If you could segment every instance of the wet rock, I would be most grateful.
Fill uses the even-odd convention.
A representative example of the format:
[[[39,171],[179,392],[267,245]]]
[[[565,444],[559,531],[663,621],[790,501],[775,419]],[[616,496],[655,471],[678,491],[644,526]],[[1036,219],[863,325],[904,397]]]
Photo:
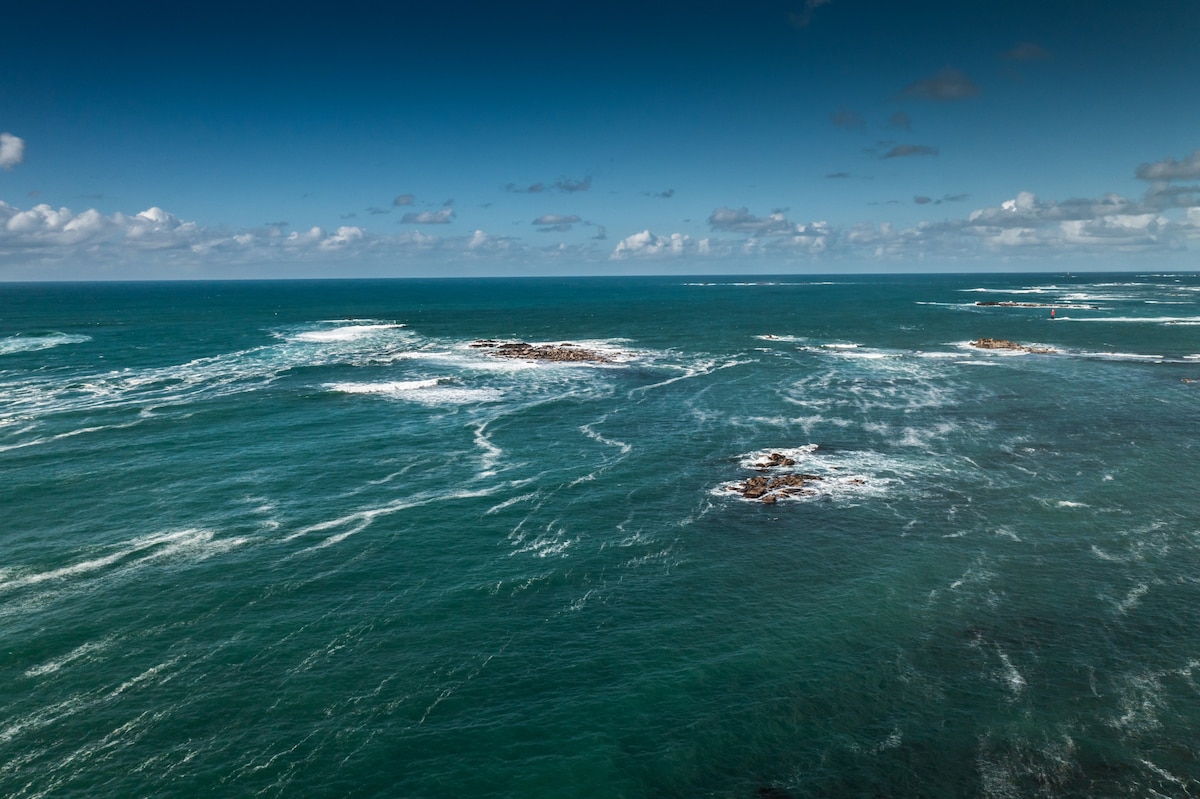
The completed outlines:
[[[1035,354],[1053,354],[1058,351],[1050,348],[1033,347],[1017,343],[1009,340],[989,338],[981,338],[971,342],[971,345],[977,348],[993,350],[1008,350],[1017,351]]]
[[[473,348],[487,350],[490,355],[501,358],[542,360],[556,362],[597,362],[604,363],[611,362],[611,358],[606,354],[580,347],[568,342],[558,344],[536,345],[523,342],[505,342],[489,339],[473,341],[469,346]]]
[[[747,499],[758,499],[768,504],[774,504],[781,498],[812,495],[818,492],[806,487],[807,483],[826,479],[820,475],[805,473],[776,473],[772,475],[756,475],[738,483],[726,486],[727,490],[734,491]],[[754,463],[750,467],[763,471],[787,468],[795,465],[795,460],[777,452],[773,452],[758,462]]]

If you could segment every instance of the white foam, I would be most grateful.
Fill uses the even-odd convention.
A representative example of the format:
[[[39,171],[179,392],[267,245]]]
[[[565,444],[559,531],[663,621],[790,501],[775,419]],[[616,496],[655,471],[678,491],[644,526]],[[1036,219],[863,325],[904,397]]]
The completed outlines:
[[[622,455],[628,455],[632,450],[632,446],[625,442],[607,438],[595,431],[591,425],[584,425],[579,428],[584,435],[598,443],[611,447],[617,448]],[[603,418],[596,423],[603,423]]]
[[[493,388],[468,388],[449,384],[443,380],[437,378],[411,381],[349,382],[326,384],[326,388],[332,391],[349,394],[377,395],[414,400],[424,404],[439,405],[448,405],[493,402],[503,399],[504,394],[501,390]]]
[[[354,341],[383,331],[399,329],[406,326],[402,324],[389,323],[385,324],[356,324],[325,330],[306,331],[290,337],[292,341],[315,343],[324,343]]]
[[[193,560],[198,560],[230,550],[247,542],[247,538],[216,538],[211,531],[200,529],[186,529],[181,531],[154,534],[124,542],[121,549],[104,556],[45,571],[19,573],[10,577],[7,572],[4,579],[0,581],[0,591],[10,591],[44,583],[58,583],[104,571],[109,567],[133,568],[182,554],[191,555]]]
[[[1145,583],[1139,583],[1126,594],[1125,598],[1118,602],[1116,606],[1118,610],[1121,614],[1125,614],[1139,603],[1142,597],[1146,595],[1149,591],[1149,586]]]
[[[996,650],[1003,668],[1003,676],[1011,691],[1015,694],[1021,693],[1027,685],[1026,680],[1015,667],[1006,653],[997,645]]]
[[[961,289],[960,292],[971,293],[993,293],[1016,294],[1039,294],[1059,290],[1058,286],[1048,286],[1020,289],[1004,289],[982,288]]]
[[[101,651],[111,645],[113,639],[108,638],[86,643],[59,658],[47,662],[30,668],[25,671],[25,677],[39,677],[54,673],[77,660],[83,659],[95,652]]]
[[[753,337],[754,338],[767,341],[775,341],[787,343],[796,343],[808,341],[808,337],[790,335],[760,334]]]
[[[411,381],[391,381],[364,383],[353,383],[345,382],[341,383],[327,384],[327,388],[341,393],[360,394],[396,394],[438,387],[440,381],[437,378]]]
[[[57,333],[36,335],[17,335],[0,338],[0,355],[4,355],[41,350],[69,344],[83,343],[92,340],[91,336]]]
[[[1135,317],[1131,316],[1113,317],[1076,317],[1059,316],[1058,321],[1105,323],[1165,324],[1172,324],[1191,325],[1200,324],[1200,316],[1177,316]]]
[[[1083,352],[1081,354],[1091,358],[1111,360],[1128,360],[1137,361],[1160,362],[1164,360],[1164,356],[1160,354],[1125,353],[1121,352]]]

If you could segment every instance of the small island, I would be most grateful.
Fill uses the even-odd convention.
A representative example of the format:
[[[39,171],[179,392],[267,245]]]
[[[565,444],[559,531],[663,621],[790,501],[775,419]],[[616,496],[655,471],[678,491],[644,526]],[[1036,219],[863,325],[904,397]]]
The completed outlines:
[[[569,343],[538,345],[521,342],[506,342],[489,339],[473,341],[469,346],[478,349],[486,350],[488,354],[496,357],[512,359],[527,359],[557,362],[591,362],[608,363],[613,361],[608,355]]]
[[[1027,346],[1009,340],[989,338],[981,338],[971,342],[971,346],[981,349],[998,350],[1008,350],[1036,354],[1056,354],[1058,351],[1052,348]]]

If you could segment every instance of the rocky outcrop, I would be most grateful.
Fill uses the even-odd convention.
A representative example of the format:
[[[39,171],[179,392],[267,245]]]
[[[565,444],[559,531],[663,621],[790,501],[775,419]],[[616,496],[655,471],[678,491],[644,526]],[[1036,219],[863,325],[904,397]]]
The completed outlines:
[[[570,343],[536,345],[523,342],[508,342],[487,339],[474,341],[468,346],[478,349],[486,350],[489,355],[502,358],[540,360],[558,362],[595,362],[606,363],[612,360],[608,355],[593,350],[589,350]]]
[[[738,493],[746,499],[757,499],[768,504],[773,504],[781,498],[817,494],[815,490],[806,487],[807,483],[824,480],[820,475],[800,473],[786,473],[773,475],[757,475],[735,484],[727,485],[727,489]],[[752,468],[762,471],[774,470],[795,466],[795,460],[775,451],[760,461],[752,464]]]
[[[1009,350],[1037,354],[1053,354],[1058,352],[1052,348],[1034,347],[1020,344],[1009,340],[988,338],[981,338],[971,342],[971,345],[977,348],[993,350]]]
[[[1035,302],[996,301],[978,301],[973,304],[982,307],[1010,307],[1033,308],[1058,308],[1078,310],[1098,310],[1100,306],[1085,304],[1045,303]]]

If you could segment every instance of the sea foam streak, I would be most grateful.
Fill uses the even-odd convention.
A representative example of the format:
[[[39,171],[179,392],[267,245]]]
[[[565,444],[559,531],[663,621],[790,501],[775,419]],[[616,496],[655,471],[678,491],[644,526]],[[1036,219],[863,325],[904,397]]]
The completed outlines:
[[[358,340],[376,333],[404,328],[404,324],[388,323],[377,323],[373,324],[356,324],[325,330],[312,330],[296,334],[292,337],[293,341],[316,343],[345,342]]]
[[[35,335],[18,335],[0,338],[0,355],[5,355],[42,350],[63,345],[84,343],[92,340],[91,336],[57,333]]]

